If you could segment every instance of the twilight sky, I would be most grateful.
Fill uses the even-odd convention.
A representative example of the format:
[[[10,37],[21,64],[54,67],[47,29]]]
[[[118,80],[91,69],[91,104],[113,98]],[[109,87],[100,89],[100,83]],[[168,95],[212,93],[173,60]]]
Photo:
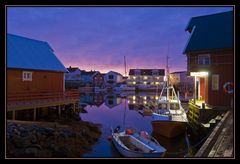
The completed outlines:
[[[163,7],[118,7],[113,7],[7,7],[7,33],[19,35],[38,40],[47,41],[54,50],[55,54],[66,67],[72,66],[87,70],[98,70],[103,73],[111,70],[116,71],[124,75],[124,56],[126,56],[127,72],[132,68],[156,68],[165,69],[166,65],[166,55],[169,55],[170,72],[177,71],[182,71],[187,69],[186,58],[182,53],[190,34],[184,30],[191,17],[211,14],[233,10],[232,7]]]

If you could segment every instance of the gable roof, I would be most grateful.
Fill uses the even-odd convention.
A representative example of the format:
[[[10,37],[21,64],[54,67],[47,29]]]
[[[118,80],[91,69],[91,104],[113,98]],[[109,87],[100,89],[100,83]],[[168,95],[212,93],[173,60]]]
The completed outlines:
[[[7,34],[7,68],[29,69],[39,70],[56,71],[63,72],[67,72],[66,68],[64,66],[61,62],[55,55],[52,48],[51,48],[47,42],[31,39],[24,37],[11,34]]]
[[[230,12],[226,12],[209,15],[196,17],[191,18],[185,30],[190,32],[191,34],[185,48],[183,52],[184,54],[195,51],[218,49],[233,48],[233,11],[228,11]]]
[[[78,67],[70,67],[66,69],[70,72],[75,72],[77,70],[81,71],[80,70]]]
[[[81,73],[82,76],[92,76],[97,72],[99,71],[88,71],[82,70]]]
[[[122,76],[120,73],[114,71],[110,71],[107,73],[105,74],[113,74],[111,73]]]

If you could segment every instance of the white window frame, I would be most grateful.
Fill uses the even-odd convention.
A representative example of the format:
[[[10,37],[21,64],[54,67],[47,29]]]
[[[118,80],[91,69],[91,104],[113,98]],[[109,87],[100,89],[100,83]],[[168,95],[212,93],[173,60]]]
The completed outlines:
[[[198,55],[198,65],[203,65],[204,66],[205,65],[206,66],[211,64],[210,55],[211,54],[201,54],[203,55]],[[209,63],[206,63],[206,59],[205,61],[206,56],[209,60]],[[202,61],[202,63],[199,62]],[[200,59],[201,59],[201,60],[200,61]]]
[[[23,81],[32,81],[32,72],[27,71],[23,71],[22,73],[22,77]]]

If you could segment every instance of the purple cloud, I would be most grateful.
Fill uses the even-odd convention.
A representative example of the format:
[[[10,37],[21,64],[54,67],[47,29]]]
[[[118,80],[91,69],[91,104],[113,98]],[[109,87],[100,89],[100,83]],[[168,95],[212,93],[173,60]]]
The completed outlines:
[[[170,57],[170,71],[175,71],[186,70],[186,57],[182,53],[189,36],[184,30],[191,17],[205,15],[232,10],[232,7],[7,7],[7,32],[10,33],[36,39],[47,41],[54,50],[56,55],[66,67],[70,66],[77,66],[81,69],[92,70],[97,70],[104,72],[111,70],[117,71],[124,74],[123,56],[127,57],[127,68],[165,68],[166,58],[167,53]]]

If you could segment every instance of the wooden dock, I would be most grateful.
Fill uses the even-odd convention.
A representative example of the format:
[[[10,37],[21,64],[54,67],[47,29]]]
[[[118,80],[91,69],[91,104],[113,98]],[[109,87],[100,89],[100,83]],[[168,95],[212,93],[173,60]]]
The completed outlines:
[[[233,126],[234,128],[233,121],[233,111],[231,110],[227,112],[223,118],[214,129],[208,138],[202,146],[195,155],[195,157],[205,157],[220,158],[224,158],[228,157],[229,158],[233,158],[234,156],[234,133]]]
[[[33,109],[34,110],[33,115],[33,120],[35,120],[37,111],[38,110],[42,108],[56,107],[60,116],[62,108],[65,108],[65,105],[71,105],[73,106],[73,110],[75,111],[76,105],[79,101],[79,91],[75,90],[67,90],[69,91],[61,92],[40,92],[26,93],[28,92],[13,94],[8,94],[7,97],[7,112],[12,112],[12,119],[15,120],[16,111],[31,109]]]

